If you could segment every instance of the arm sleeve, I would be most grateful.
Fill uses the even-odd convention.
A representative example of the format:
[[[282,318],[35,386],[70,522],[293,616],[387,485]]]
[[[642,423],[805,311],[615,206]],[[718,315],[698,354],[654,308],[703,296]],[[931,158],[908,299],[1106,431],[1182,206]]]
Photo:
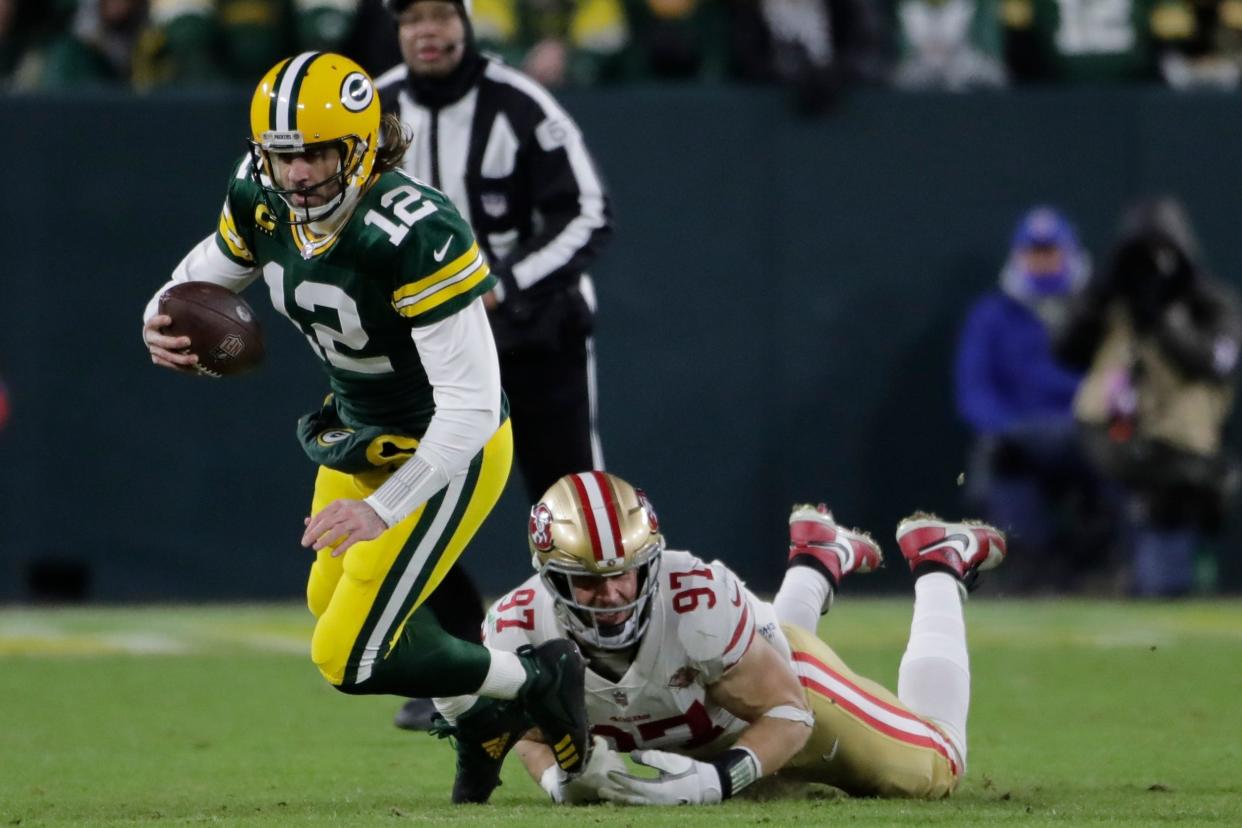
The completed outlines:
[[[591,265],[612,233],[612,221],[609,203],[603,185],[576,123],[543,91],[541,103],[545,117],[534,130],[534,139],[528,146],[533,207],[543,222],[541,230],[525,240],[495,266],[507,292],[526,290],[543,280],[565,274],[578,275]]]
[[[439,321],[412,329],[412,336],[433,392],[435,412],[413,457],[366,500],[390,527],[402,520],[469,466],[472,459],[496,431],[500,421],[501,393],[498,357],[482,301],[477,298],[462,310]]]
[[[160,287],[149,301],[144,311],[144,323],[157,314],[160,295],[174,284],[190,281],[207,281],[226,287],[235,292],[240,292],[255,280],[261,271],[256,267],[239,264],[222,253],[216,241],[216,234],[211,234],[190,250],[174,270],[169,281]]]
[[[432,385],[436,410],[416,453],[432,464],[448,472],[450,477],[463,470],[498,428],[501,406],[501,386],[497,353],[482,301],[477,299],[461,311],[434,325],[412,328],[412,334],[424,368]]]

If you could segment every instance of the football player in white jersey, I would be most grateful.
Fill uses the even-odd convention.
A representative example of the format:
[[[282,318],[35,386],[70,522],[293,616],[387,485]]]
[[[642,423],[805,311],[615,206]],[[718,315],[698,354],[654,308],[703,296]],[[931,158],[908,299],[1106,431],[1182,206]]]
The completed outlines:
[[[574,804],[604,800],[630,804],[709,804],[727,799],[766,774],[833,785],[851,794],[936,798],[955,790],[965,768],[970,676],[961,601],[978,570],[995,567],[1005,555],[1005,537],[991,527],[975,523],[952,523],[919,513],[899,523],[896,539],[915,576],[915,606],[910,639],[900,667],[897,696],[851,671],[814,632],[843,576],[873,570],[882,562],[880,547],[865,533],[837,526],[825,506],[796,506],[790,516],[790,558],[785,580],[773,603],[759,601],[721,561],[708,563],[685,551],[667,550],[655,512],[643,492],[609,473],[585,472],[561,478],[532,509],[528,535],[537,574],[493,604],[484,626],[485,641],[492,648],[516,650],[566,636],[577,642],[588,659],[586,698],[594,745],[585,772],[570,779],[556,766],[556,749],[513,718],[499,722],[481,752],[459,739],[459,776],[477,774],[479,755],[490,756],[495,772],[475,800],[485,800],[497,783],[500,761],[511,746],[554,802]],[[655,779],[629,774],[618,752],[659,771]],[[473,702],[465,697],[443,704],[447,719]]]

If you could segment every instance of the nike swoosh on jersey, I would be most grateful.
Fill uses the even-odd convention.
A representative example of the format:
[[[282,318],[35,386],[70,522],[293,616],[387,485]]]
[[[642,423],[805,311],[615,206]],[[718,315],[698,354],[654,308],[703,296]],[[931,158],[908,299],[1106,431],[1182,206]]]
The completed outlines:
[[[950,546],[962,560],[965,560],[969,547],[970,539],[967,535],[960,533],[955,533],[928,544],[920,548],[917,553],[919,557],[930,553],[944,546]]]
[[[441,262],[445,257],[453,238],[452,234],[441,248],[433,252],[433,257],[436,262]]]

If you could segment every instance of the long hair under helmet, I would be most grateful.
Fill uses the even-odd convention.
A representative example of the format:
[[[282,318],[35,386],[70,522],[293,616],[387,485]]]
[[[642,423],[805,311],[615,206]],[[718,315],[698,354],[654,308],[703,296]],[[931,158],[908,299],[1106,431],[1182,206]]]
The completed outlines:
[[[531,510],[528,533],[533,565],[555,599],[557,615],[572,635],[587,645],[609,650],[624,649],[640,639],[651,615],[651,600],[657,586],[660,558],[665,545],[657,516],[645,494],[620,478],[604,472],[594,471],[568,475],[557,481]],[[639,584],[633,602],[620,607],[593,607],[580,603],[574,595],[574,579],[617,576],[636,569]],[[601,624],[598,616],[629,611],[629,616],[620,624]]]
[[[252,175],[276,216],[293,225],[325,220],[345,203],[354,201],[373,172],[378,148],[381,115],[379,101],[372,79],[357,63],[337,53],[306,52],[279,62],[265,74],[254,92],[250,108]],[[301,188],[282,187],[274,175],[271,156],[281,153],[298,154],[330,146],[339,151],[338,169],[326,179]],[[324,204],[312,207],[294,205],[288,196],[308,193],[335,179],[340,191]]]

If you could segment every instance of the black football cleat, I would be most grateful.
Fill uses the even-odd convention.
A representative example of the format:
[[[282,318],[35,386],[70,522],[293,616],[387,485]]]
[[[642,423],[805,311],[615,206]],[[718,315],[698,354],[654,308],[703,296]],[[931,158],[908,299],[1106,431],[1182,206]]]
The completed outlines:
[[[439,738],[454,737],[456,750],[456,772],[451,796],[453,804],[486,803],[495,789],[501,784],[500,773],[506,755],[517,741],[532,725],[518,701],[481,698],[453,725],[437,715],[430,731]]]
[[[558,766],[570,776],[578,774],[585,768],[591,746],[585,699],[585,661],[576,644],[566,639],[555,639],[534,647],[523,647],[518,652],[531,675],[519,694],[525,710],[540,731],[544,740],[552,750]]]

